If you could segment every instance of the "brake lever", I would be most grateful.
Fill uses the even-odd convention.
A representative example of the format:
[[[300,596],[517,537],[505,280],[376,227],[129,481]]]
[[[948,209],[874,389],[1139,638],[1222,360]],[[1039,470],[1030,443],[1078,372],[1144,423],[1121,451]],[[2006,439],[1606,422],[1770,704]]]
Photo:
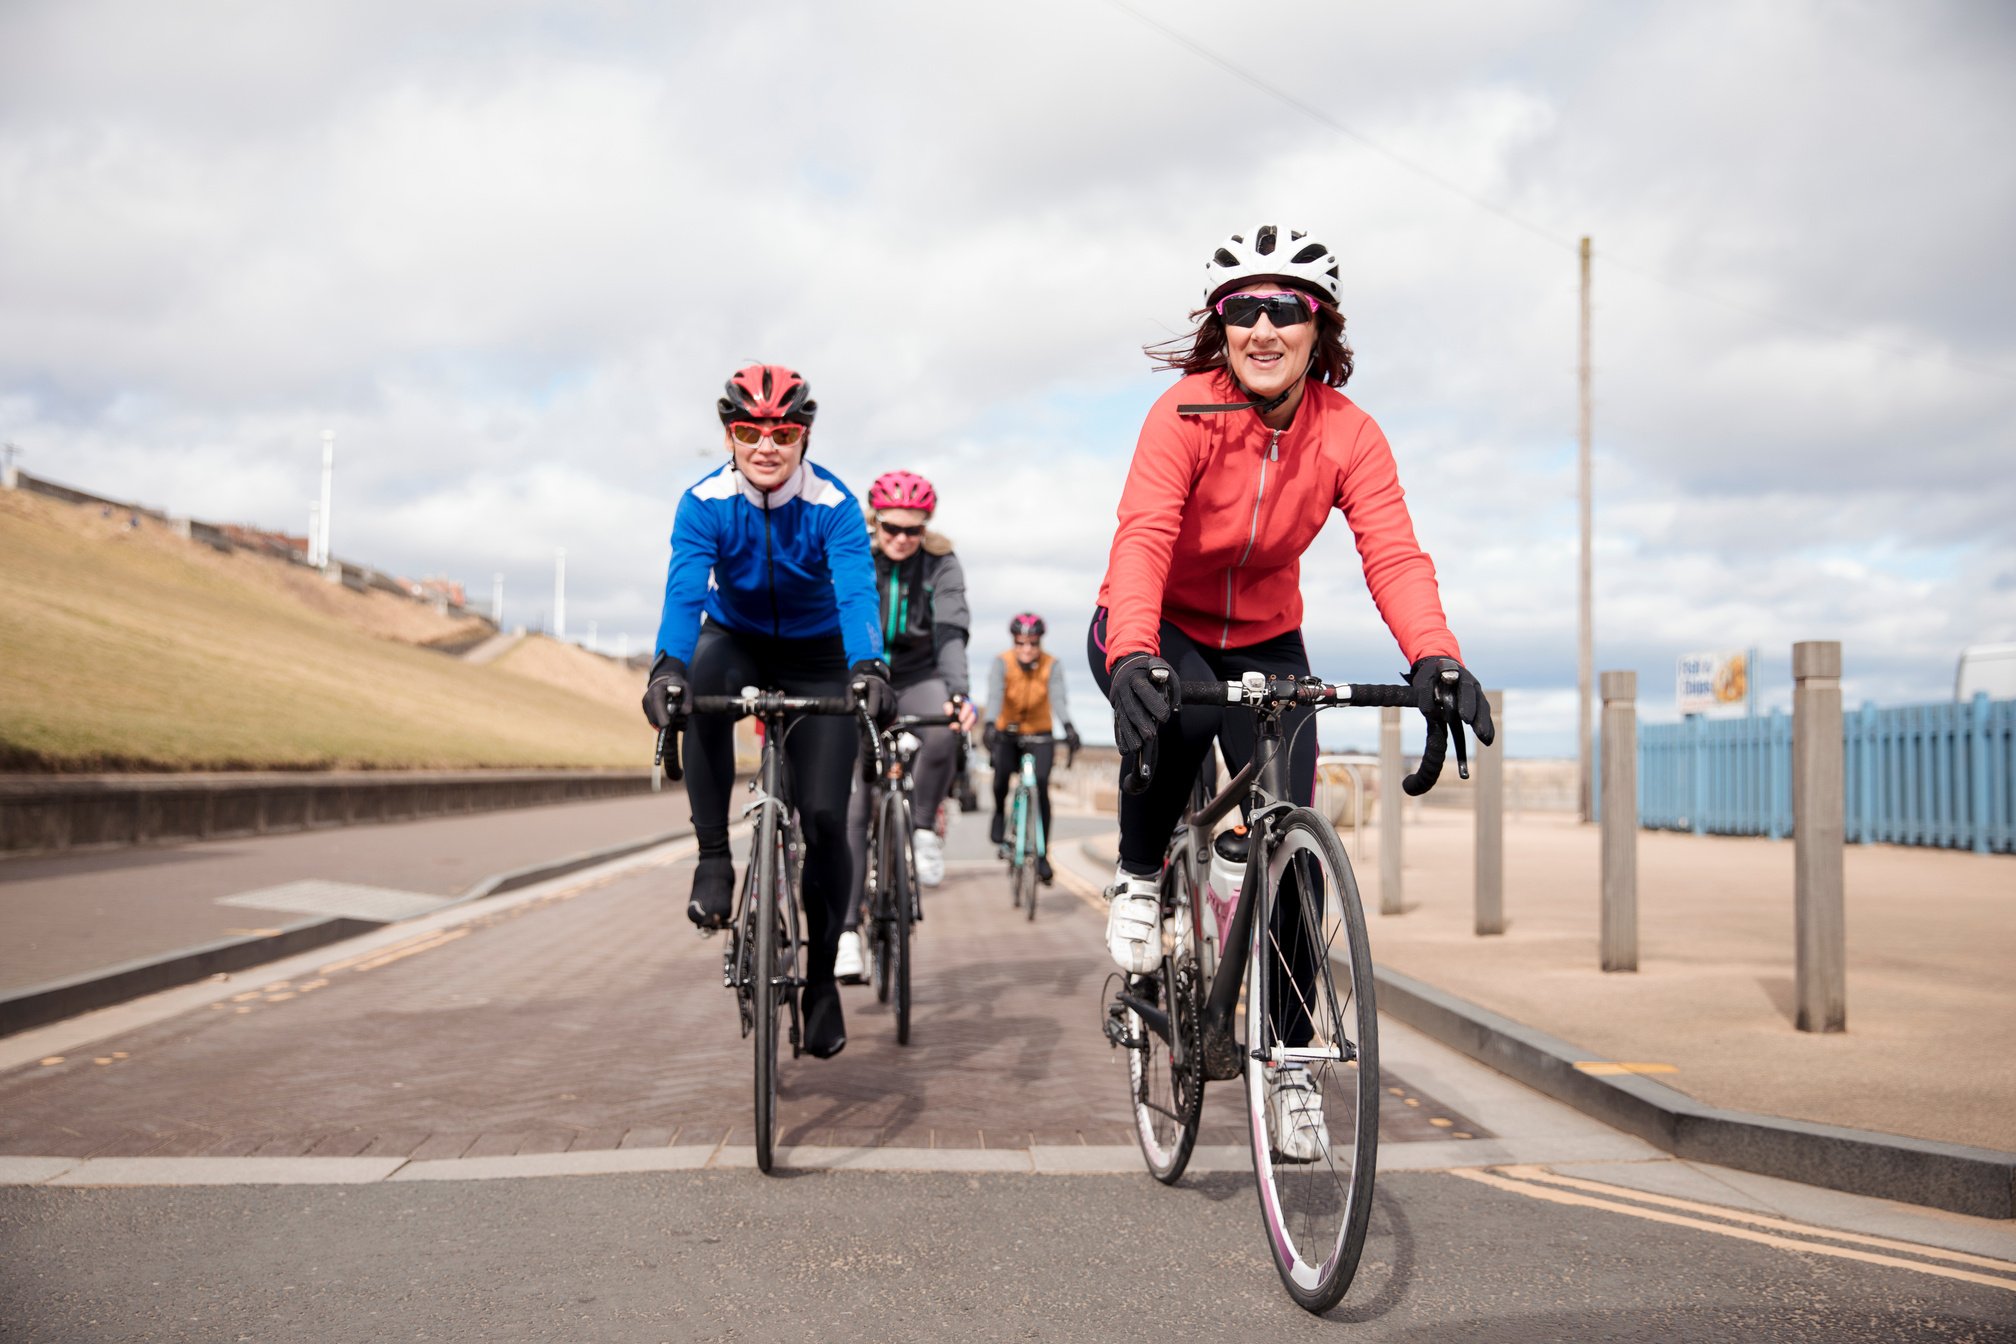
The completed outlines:
[[[1449,723],[1452,744],[1456,759],[1460,779],[1467,781],[1470,777],[1467,761],[1464,727],[1461,719],[1452,717]]]

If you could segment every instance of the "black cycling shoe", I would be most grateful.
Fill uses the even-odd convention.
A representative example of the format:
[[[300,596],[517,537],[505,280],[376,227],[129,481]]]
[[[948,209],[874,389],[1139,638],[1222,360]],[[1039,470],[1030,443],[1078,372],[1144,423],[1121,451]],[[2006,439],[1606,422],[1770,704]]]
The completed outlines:
[[[1003,813],[997,810],[993,815],[990,824],[990,838],[993,844],[1000,845],[1005,843],[1005,817]]]
[[[701,857],[697,863],[687,914],[694,925],[705,932],[727,928],[732,913],[734,889],[734,872],[732,859],[724,855]]]
[[[1054,880],[1054,871],[1046,855],[1042,855],[1037,858],[1037,870],[1040,881],[1044,884],[1052,884]]]
[[[805,1050],[816,1058],[829,1059],[840,1053],[847,1043],[839,991],[836,982],[829,980],[805,984],[801,997]]]

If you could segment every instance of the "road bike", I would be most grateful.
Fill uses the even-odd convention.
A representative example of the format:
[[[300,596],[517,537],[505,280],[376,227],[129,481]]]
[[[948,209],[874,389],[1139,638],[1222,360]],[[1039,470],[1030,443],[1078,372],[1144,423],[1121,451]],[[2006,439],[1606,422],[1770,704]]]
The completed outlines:
[[[1040,882],[1039,859],[1047,854],[1047,838],[1041,814],[1035,758],[1030,748],[1052,743],[1051,734],[1018,734],[1012,724],[1003,732],[1015,739],[1020,750],[1018,767],[1007,803],[1007,819],[1000,855],[1007,859],[1013,906],[1025,910],[1027,920],[1034,921]]]
[[[747,786],[754,797],[741,815],[754,821],[749,857],[731,920],[723,960],[724,985],[735,993],[743,1038],[754,1037],[754,1131],[757,1165],[766,1174],[774,1169],[779,1035],[796,1059],[802,1048],[799,993],[802,988],[805,947],[802,935],[799,895],[803,850],[785,764],[784,741],[793,726],[807,714],[854,715],[867,731],[867,717],[856,697],[795,696],[749,687],[736,696],[693,696],[689,712],[756,718],[763,726],[760,768]],[[670,725],[659,733],[656,761],[674,782],[681,778],[676,730]]]
[[[863,894],[864,946],[877,999],[892,1006],[898,1045],[908,1045],[911,1034],[912,926],[923,918],[912,841],[914,828],[912,765],[923,744],[914,729],[953,726],[958,720],[948,716],[901,715],[876,735],[866,777],[874,795],[870,803]]]
[[[1266,1238],[1280,1278],[1295,1302],[1312,1312],[1326,1311],[1344,1296],[1356,1271],[1369,1218],[1376,1164],[1380,1091],[1373,972],[1358,890],[1345,850],[1327,819],[1289,800],[1291,742],[1282,722],[1292,709],[1417,705],[1418,693],[1406,685],[1341,685],[1247,673],[1238,681],[1181,682],[1180,703],[1244,709],[1254,720],[1254,757],[1213,797],[1200,781],[1187,814],[1169,842],[1161,875],[1162,963],[1147,975],[1122,976],[1106,1007],[1103,1027],[1111,1044],[1125,1050],[1137,1139],[1152,1175],[1170,1185],[1180,1178],[1195,1148],[1205,1083],[1243,1077],[1253,1163]],[[1243,855],[1234,843],[1220,857],[1245,860],[1235,902],[1207,900],[1209,857],[1217,823],[1242,805],[1247,811]],[[1440,773],[1454,715],[1454,674],[1438,690],[1420,768],[1402,784],[1409,796],[1427,791]],[[1123,787],[1140,792],[1154,771],[1153,739],[1142,754],[1123,760]],[[1460,772],[1468,776],[1461,724],[1453,733]]]

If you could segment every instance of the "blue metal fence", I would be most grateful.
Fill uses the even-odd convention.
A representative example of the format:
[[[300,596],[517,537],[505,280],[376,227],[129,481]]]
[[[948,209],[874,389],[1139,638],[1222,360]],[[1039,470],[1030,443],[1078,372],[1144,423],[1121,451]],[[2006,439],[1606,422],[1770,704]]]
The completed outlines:
[[[1983,693],[1970,701],[1887,708],[1866,705],[1845,715],[1846,837],[1851,842],[1879,842],[2016,853],[2016,700],[1992,701]],[[1738,719],[1691,718],[1678,724],[1639,725],[1639,822],[1643,827],[1709,834],[1788,836],[1792,833],[1791,718],[1776,710],[1768,716]]]

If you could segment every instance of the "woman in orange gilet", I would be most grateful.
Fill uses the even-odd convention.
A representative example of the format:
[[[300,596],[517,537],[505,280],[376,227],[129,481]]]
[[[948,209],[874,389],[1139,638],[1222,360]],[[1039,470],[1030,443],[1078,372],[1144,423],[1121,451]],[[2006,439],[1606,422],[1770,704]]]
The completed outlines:
[[[1061,664],[1040,648],[1045,625],[1040,615],[1024,612],[1008,623],[1014,647],[1002,653],[991,665],[987,703],[995,707],[988,715],[982,738],[993,763],[995,808],[990,835],[997,845],[1005,841],[1005,798],[1025,752],[1033,758],[1042,831],[1046,844],[1052,826],[1048,785],[1053,764],[1056,726],[1062,724],[1066,749],[1073,757],[1082,743],[1070,717],[1065,679]],[[1038,873],[1044,884],[1052,881],[1053,871],[1045,852],[1038,857]]]

